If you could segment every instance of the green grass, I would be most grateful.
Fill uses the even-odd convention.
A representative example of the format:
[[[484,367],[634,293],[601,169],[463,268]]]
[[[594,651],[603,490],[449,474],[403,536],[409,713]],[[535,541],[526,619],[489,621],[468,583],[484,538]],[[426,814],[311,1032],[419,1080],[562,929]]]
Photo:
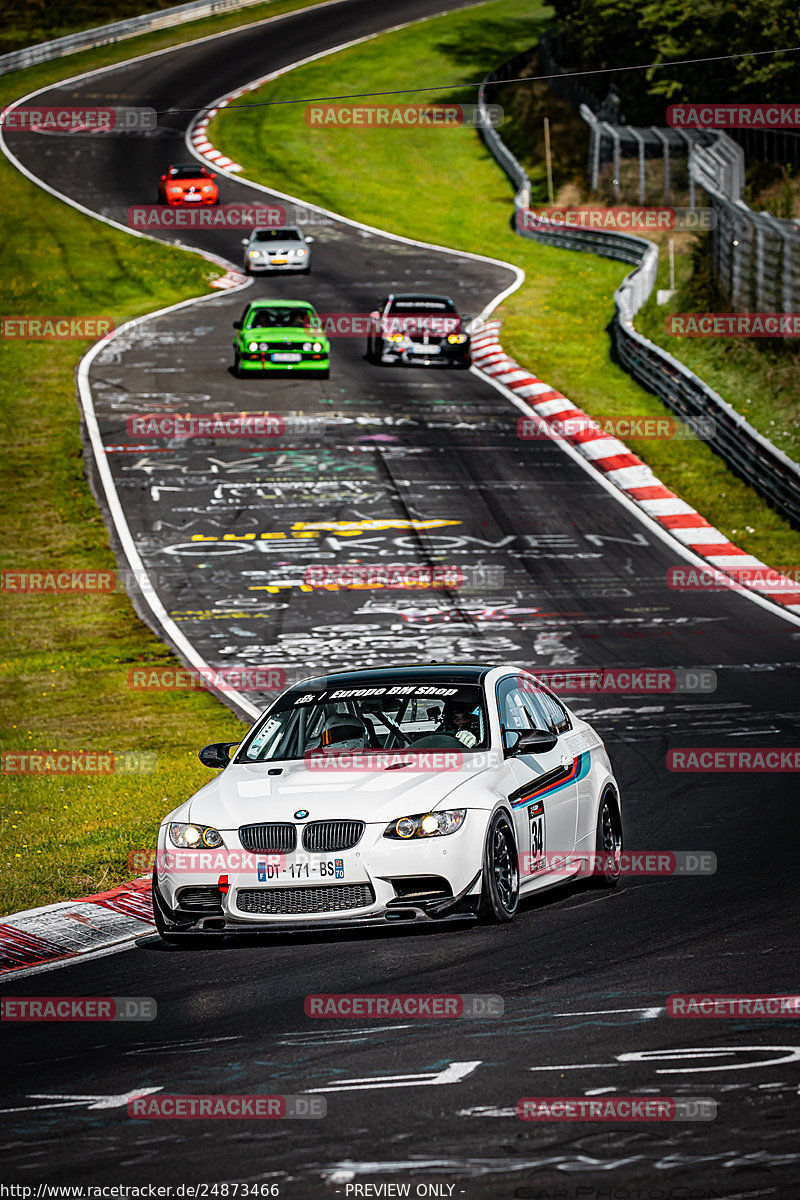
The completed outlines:
[[[516,237],[510,227],[511,187],[475,132],[465,129],[446,130],[310,128],[305,122],[303,99],[331,94],[331,79],[337,94],[376,92],[425,86],[440,80],[443,89],[425,96],[432,100],[475,100],[464,84],[480,78],[493,66],[535,42],[549,12],[519,0],[497,0],[479,7],[426,21],[349,49],[280,77],[249,97],[250,101],[301,101],[247,112],[228,108],[211,122],[211,142],[243,165],[247,177],[389,231],[474,252],[488,252],[525,268],[527,281],[501,308],[504,348],[520,362],[594,416],[665,416],[665,406],[611,361],[607,327],[613,311],[612,294],[630,267],[591,255],[556,249]],[[800,535],[740,480],[701,441],[691,438],[667,441],[629,441],[630,447],[673,489],[746,550],[777,568],[799,561]],[[409,92],[395,101],[418,102],[420,97]]]
[[[2,744],[5,750],[113,751],[144,750],[155,752],[158,767],[153,774],[100,777],[4,777],[0,783],[0,863],[7,868],[3,904],[6,912],[96,890],[131,877],[125,858],[131,850],[152,845],[160,816],[209,777],[196,758],[196,749],[210,740],[239,738],[243,725],[207,694],[132,693],[127,687],[127,672],[135,662],[171,662],[170,652],[136,617],[126,594],[48,596],[4,593],[0,636]],[[7,483],[0,494],[0,516],[5,531],[2,569],[20,571],[41,569],[100,570],[116,566],[105,527],[84,475],[73,371],[88,342],[0,342],[2,450]],[[222,272],[193,255],[125,235],[70,209],[38,190],[2,160],[0,175],[6,201],[1,218],[6,255],[5,314],[110,315],[118,325],[127,318],[207,292],[209,278]]]
[[[128,670],[136,663],[176,664],[166,646],[138,620],[126,595],[44,596],[3,593],[0,632],[0,713],[3,750],[152,752],[157,768],[147,774],[68,777],[3,776],[0,780],[0,864],[5,868],[4,913],[110,888],[132,876],[127,857],[135,849],[152,846],[161,816],[212,776],[197,760],[196,750],[209,741],[240,738],[246,726],[207,693],[134,693],[127,686]],[[0,341],[0,434],[6,483],[0,496],[5,548],[0,555],[3,570],[69,569],[106,570],[116,567],[106,530],[84,475],[73,369],[90,343]],[[204,293],[221,271],[194,255],[127,235],[81,214],[38,189],[0,157],[0,182],[4,198],[0,226],[4,253],[4,315],[108,315],[118,324],[130,318]],[[0,79],[0,106],[64,76],[305,5],[277,2],[67,58]]]
[[[694,244],[675,260],[677,293],[664,307],[656,305],[655,292],[636,319],[636,326],[642,333],[684,363],[712,387],[763,435],[795,461],[800,460],[800,346],[797,339],[752,338],[680,338],[665,333],[666,317],[673,312],[729,312],[733,308],[716,290],[710,270],[708,234],[691,240]],[[669,286],[667,256],[662,255],[657,289]]]

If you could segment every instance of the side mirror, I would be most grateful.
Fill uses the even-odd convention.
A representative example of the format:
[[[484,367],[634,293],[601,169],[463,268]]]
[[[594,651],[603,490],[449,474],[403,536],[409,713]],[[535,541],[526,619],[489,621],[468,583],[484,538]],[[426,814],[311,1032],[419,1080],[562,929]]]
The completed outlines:
[[[313,243],[314,241],[315,240],[313,236],[306,236],[305,239],[306,243]]]
[[[523,731],[503,731],[517,736],[517,740],[506,752],[512,755],[545,753],[553,749],[557,744],[558,739],[557,735],[545,730],[535,729]]]
[[[233,328],[239,330],[241,330],[243,327],[242,321],[238,320],[234,322],[233,323]]]
[[[242,238],[241,240],[241,244],[244,245],[248,245],[249,243],[249,239],[247,238]]]
[[[230,750],[239,743],[214,743],[205,747],[199,752],[198,756],[203,765],[215,769],[221,769],[227,766],[231,760]]]
[[[167,176],[168,175],[164,174],[160,177],[160,181],[163,182],[164,182],[167,180]]]
[[[211,172],[210,177],[212,180],[216,179],[216,174]]]

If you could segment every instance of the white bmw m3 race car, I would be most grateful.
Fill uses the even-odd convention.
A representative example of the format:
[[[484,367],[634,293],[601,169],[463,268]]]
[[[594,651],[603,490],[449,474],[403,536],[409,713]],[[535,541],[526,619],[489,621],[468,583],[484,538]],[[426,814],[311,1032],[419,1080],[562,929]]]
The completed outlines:
[[[587,860],[597,883],[614,886],[619,876],[622,836],[620,792],[601,738],[530,673],[515,667],[434,664],[351,671],[305,680],[279,695],[238,746],[214,744],[200,752],[201,762],[222,772],[165,818],[160,827],[153,881],[154,922],[166,941],[253,931],[433,923],[467,919],[512,920],[521,898],[584,873]]]

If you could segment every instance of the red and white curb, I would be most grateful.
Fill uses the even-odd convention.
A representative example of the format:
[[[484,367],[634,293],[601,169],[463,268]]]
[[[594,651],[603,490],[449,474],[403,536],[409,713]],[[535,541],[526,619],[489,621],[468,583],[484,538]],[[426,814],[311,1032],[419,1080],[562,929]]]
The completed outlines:
[[[74,901],[63,902],[14,914],[0,920],[0,975],[7,975],[32,968],[45,967],[70,960],[89,953],[108,949],[154,932],[151,895],[151,881],[149,877],[134,880],[112,890]]]
[[[228,99],[220,102],[218,106],[204,111],[192,126],[191,135],[191,141],[195,150],[210,163],[231,172],[238,172],[242,170],[242,166],[220,152],[209,142],[206,130],[211,119],[218,114],[220,108],[227,105]],[[243,93],[244,89],[233,94],[231,98],[237,97]]]
[[[609,435],[561,393],[521,367],[504,352],[499,341],[500,322],[488,322],[472,338],[472,358],[476,368],[524,400],[534,413],[571,445],[614,485],[624,492],[678,541],[706,560],[715,571],[730,579],[732,587],[754,591],[800,617],[800,585],[770,568],[760,560],[739,548],[688,504],[662,484],[653,471],[618,439]],[[733,570],[763,572],[767,579],[749,584],[740,583],[729,573]],[[576,433],[561,432],[565,421],[573,421],[578,429]]]
[[[229,268],[224,275],[210,282],[210,286],[219,289],[225,289],[236,288],[249,281],[248,276]]]

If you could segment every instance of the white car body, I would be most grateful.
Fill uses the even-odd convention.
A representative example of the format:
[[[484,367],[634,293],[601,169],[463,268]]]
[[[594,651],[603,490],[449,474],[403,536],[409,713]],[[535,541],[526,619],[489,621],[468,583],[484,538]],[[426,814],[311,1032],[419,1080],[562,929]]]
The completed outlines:
[[[274,228],[254,229],[248,238],[242,238],[244,268],[248,274],[284,271],[309,273],[311,266],[311,255],[310,244],[315,239],[304,235],[299,227],[293,224]]]
[[[520,871],[519,897],[562,883],[581,869],[549,871],[532,858],[532,851],[564,854],[597,849],[599,810],[604,798],[616,807],[621,851],[621,796],[603,743],[591,727],[566,709],[534,676],[513,666],[487,668],[443,665],[349,671],[299,683],[264,712],[223,771],[165,818],[159,831],[154,904],[161,934],[216,933],[274,929],[433,922],[474,917],[486,892],[487,835],[496,817],[513,829]],[[430,769],[430,761],[401,748],[375,752],[378,765],[356,770],[318,765],[303,758],[240,762],[250,740],[264,736],[270,712],[305,693],[331,697],[333,690],[412,680],[437,702],[444,685],[479,684],[483,690],[486,749],[451,754],[452,769]],[[531,709],[523,693],[547,705],[553,724],[566,725],[552,749],[534,754],[512,752],[501,730],[501,712],[506,730],[530,730],[530,718],[523,715],[516,727],[510,724],[521,705]],[[386,830],[402,817],[467,810],[456,832],[398,840]],[[177,853],[169,829],[179,823],[211,828],[220,834],[225,847],[200,850],[206,861],[187,855],[179,868],[170,866]],[[324,822],[363,822],[363,831],[350,848],[323,851],[303,848],[307,827]],[[280,856],[252,849],[261,834],[246,830],[265,823],[295,828],[296,848]],[[217,908],[198,911],[187,904],[187,888],[204,888],[213,900],[222,875],[225,885],[216,894]],[[343,826],[323,827],[324,845],[341,843]],[[226,868],[240,860],[250,863],[242,872]]]

